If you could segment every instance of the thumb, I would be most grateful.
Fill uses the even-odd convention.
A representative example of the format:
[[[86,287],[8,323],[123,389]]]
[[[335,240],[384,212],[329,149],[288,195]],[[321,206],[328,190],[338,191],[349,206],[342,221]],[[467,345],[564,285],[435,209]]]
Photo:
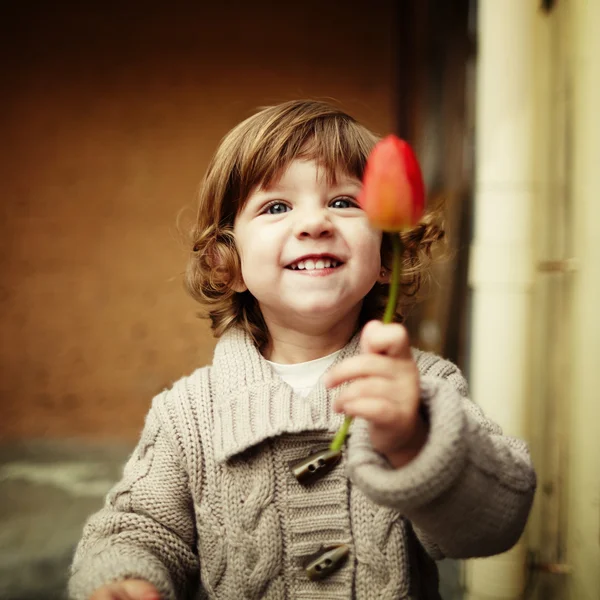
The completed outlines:
[[[380,321],[373,320],[367,323],[364,327],[360,338],[361,349],[363,353],[371,353],[382,354],[394,358],[409,359],[412,357],[410,345],[410,341],[407,330],[402,324],[396,323],[385,324]]]
[[[132,600],[160,600],[161,598],[160,594],[156,588],[151,584],[143,580],[126,580],[121,583],[122,588]]]

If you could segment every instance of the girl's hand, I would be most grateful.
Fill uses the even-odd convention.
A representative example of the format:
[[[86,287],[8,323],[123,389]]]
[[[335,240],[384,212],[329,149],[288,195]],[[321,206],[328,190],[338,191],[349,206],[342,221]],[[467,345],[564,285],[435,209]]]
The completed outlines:
[[[398,323],[384,324],[379,321],[370,321],[363,329],[361,336],[361,354],[343,361],[325,375],[324,382],[327,387],[334,387],[344,382],[351,381],[335,401],[334,409],[352,417],[359,417],[368,421],[370,437],[374,449],[384,455],[395,468],[403,466],[412,460],[419,452],[427,440],[428,426],[419,414],[420,397],[419,376],[416,364],[412,357],[408,335],[405,328]]]
[[[123,581],[105,585],[95,591],[90,598],[90,600],[160,600],[160,594],[153,585],[143,580],[130,579]]]

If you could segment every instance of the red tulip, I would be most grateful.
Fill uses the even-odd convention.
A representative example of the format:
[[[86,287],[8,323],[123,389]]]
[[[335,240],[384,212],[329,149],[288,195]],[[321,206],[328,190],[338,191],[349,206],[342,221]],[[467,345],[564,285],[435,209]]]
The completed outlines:
[[[363,180],[363,188],[358,200],[361,206],[374,226],[385,231],[399,231],[415,226],[423,214],[425,202],[425,190],[422,175],[416,156],[408,143],[393,135],[389,135],[375,145],[367,160]]]
[[[363,189],[357,200],[373,225],[381,230],[391,232],[392,250],[392,269],[387,306],[382,319],[383,323],[391,323],[395,317],[401,279],[403,250],[401,237],[398,232],[415,226],[423,215],[425,202],[425,191],[421,171],[415,154],[407,143],[392,134],[375,145],[367,160],[363,180]],[[336,434],[330,446],[331,451],[340,451],[344,444],[353,418],[346,416],[342,425]]]

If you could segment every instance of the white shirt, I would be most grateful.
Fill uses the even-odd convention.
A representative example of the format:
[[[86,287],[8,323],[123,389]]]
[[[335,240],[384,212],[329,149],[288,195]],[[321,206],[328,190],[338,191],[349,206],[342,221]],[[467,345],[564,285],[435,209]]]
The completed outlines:
[[[283,364],[267,361],[280,378],[293,388],[294,392],[303,397],[307,397],[321,377],[325,372],[333,363],[341,350],[339,350],[322,358],[295,364]]]

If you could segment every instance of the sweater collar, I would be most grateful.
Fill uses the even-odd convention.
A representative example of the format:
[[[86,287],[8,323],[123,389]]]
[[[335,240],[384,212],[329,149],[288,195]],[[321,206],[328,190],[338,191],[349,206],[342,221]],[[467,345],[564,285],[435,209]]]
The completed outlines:
[[[232,328],[221,337],[216,346],[211,371],[211,381],[214,418],[214,447],[216,461],[222,462],[267,439],[286,433],[298,433],[306,431],[326,431],[335,433],[343,421],[343,416],[332,411],[332,403],[340,388],[328,391],[320,381],[310,394],[304,398],[294,393],[291,387],[280,378],[262,356],[247,333],[240,328]],[[332,366],[359,352],[359,334],[356,334],[337,356]]]

